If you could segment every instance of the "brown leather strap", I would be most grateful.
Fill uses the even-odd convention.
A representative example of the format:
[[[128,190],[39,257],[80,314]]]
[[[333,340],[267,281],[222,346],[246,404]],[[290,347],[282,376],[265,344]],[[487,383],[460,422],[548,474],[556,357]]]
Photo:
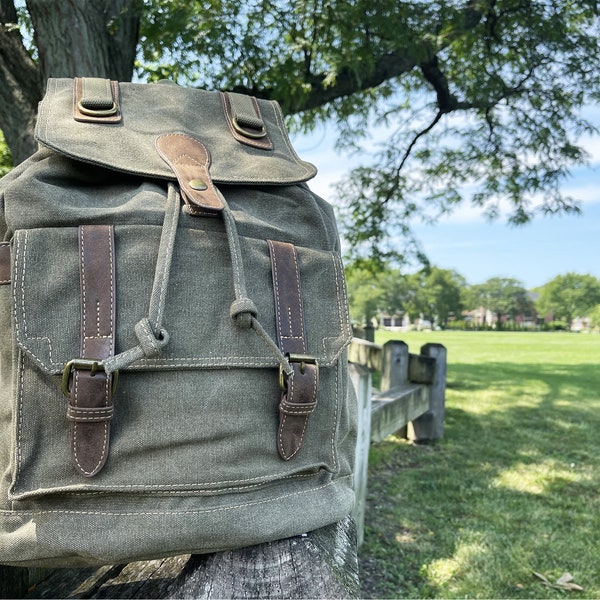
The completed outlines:
[[[114,355],[115,327],[115,278],[114,227],[101,225],[79,226],[80,279],[81,285],[81,335],[80,360],[74,361],[68,411],[67,416],[71,422],[72,440],[72,457],[76,469],[86,477],[93,477],[103,468],[108,456],[110,432],[110,422],[113,413],[112,394],[112,375],[108,376],[98,364],[104,359]]]
[[[11,283],[11,273],[10,250],[10,242],[2,242],[0,245],[0,285],[7,285]]]
[[[265,127],[257,100],[253,97],[235,93],[225,92],[220,92],[225,117],[231,133],[236,140],[246,145],[263,150],[272,150],[273,146],[272,142]]]
[[[162,159],[170,166],[178,180],[183,198],[191,213],[195,215],[207,216],[223,210],[224,205],[222,200],[213,184],[210,173],[211,158],[208,149],[196,139],[184,134],[163,134],[157,138],[155,142],[157,150]]]
[[[268,240],[271,262],[276,313],[276,326],[279,347],[289,360],[294,372],[289,379],[282,378],[282,394],[279,407],[280,418],[277,445],[281,457],[285,460],[289,460],[298,453],[304,440],[309,418],[317,405],[318,365],[314,357],[307,354],[306,339],[300,273],[296,249],[292,244]]]
[[[121,122],[121,113],[119,103],[119,82],[98,78],[74,78],[74,93],[73,118],[77,121],[81,122],[114,124]]]

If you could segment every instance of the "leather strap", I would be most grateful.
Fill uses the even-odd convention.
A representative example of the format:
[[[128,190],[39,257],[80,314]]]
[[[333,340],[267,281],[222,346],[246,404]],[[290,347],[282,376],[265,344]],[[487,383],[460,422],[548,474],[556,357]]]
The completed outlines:
[[[11,283],[11,273],[10,250],[10,242],[0,242],[0,285],[7,285]]]
[[[287,357],[293,369],[293,376],[286,378],[281,376],[282,392],[279,408],[280,418],[277,444],[280,456],[285,460],[293,458],[299,451],[303,443],[309,419],[317,404],[318,365],[315,359],[307,354],[306,338],[300,274],[296,249],[292,244],[268,240],[271,261],[276,317],[276,325],[279,348]]]
[[[229,92],[220,92],[225,117],[229,128],[232,135],[237,141],[249,146],[263,150],[273,150],[273,145],[265,126],[257,100],[253,97],[241,94]]]
[[[178,181],[183,198],[192,214],[202,216],[214,216],[216,211],[222,211],[224,207],[223,201],[213,184],[210,173],[211,158],[208,149],[199,141],[185,134],[163,134],[157,138],[155,143],[158,153],[173,171]]]
[[[115,124],[121,122],[121,113],[119,103],[119,82],[98,78],[74,78],[74,94],[73,117],[76,121],[82,122]]]
[[[114,227],[102,225],[79,226],[79,243],[81,298],[81,333],[80,360],[75,360],[72,369],[72,378],[67,416],[71,423],[72,438],[71,442],[73,463],[76,469],[86,477],[92,477],[102,469],[108,457],[110,432],[110,422],[113,413],[112,392],[112,380],[115,375],[107,375],[99,363],[104,359],[114,355],[115,329],[115,275],[114,252]]]

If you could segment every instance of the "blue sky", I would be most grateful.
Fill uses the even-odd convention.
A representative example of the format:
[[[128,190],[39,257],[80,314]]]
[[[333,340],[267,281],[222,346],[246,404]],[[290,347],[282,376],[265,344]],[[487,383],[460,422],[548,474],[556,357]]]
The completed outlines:
[[[509,226],[502,219],[490,222],[482,216],[481,211],[467,205],[461,206],[451,215],[432,225],[417,225],[414,229],[431,263],[442,268],[455,269],[472,285],[496,276],[517,278],[528,289],[543,285],[557,275],[569,272],[588,273],[600,278],[600,138],[585,138],[580,141],[590,155],[590,167],[580,167],[573,171],[572,176],[565,184],[564,191],[581,200],[582,214],[548,217],[540,216],[527,225],[516,227]],[[357,160],[334,150],[335,134],[325,129],[308,136],[293,136],[293,142],[299,155],[317,166],[320,174],[308,184],[317,194],[333,202],[335,198],[332,185],[343,177]]]

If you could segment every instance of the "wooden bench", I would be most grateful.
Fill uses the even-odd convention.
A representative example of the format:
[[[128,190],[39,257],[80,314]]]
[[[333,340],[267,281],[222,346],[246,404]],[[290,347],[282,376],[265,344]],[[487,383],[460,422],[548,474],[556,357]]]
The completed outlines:
[[[356,339],[349,350],[350,372],[358,398],[359,424],[355,480],[357,499],[354,514],[341,522],[303,535],[240,549],[204,555],[189,555],[99,568],[46,570],[0,567],[0,597],[55,598],[360,598],[360,590],[356,550],[362,541],[367,483],[368,450],[371,442],[381,441],[392,433],[405,429],[406,436],[419,442],[431,441],[443,437],[446,367],[446,349],[439,344],[425,344],[418,355],[410,354],[405,342],[393,341],[382,346]],[[381,374],[380,390],[373,391],[372,377],[375,370]]]

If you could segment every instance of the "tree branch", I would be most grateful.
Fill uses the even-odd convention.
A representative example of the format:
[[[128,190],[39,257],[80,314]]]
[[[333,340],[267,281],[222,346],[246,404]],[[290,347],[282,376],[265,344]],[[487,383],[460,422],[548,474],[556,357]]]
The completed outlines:
[[[283,107],[287,113],[296,113],[317,108],[337,99],[374,88],[389,80],[402,75],[423,64],[422,56],[433,57],[429,62],[436,60],[436,54],[479,24],[494,0],[481,1],[469,0],[457,16],[456,25],[434,41],[429,37],[424,37],[421,42],[411,47],[393,50],[374,58],[371,64],[362,67],[354,64],[341,68],[337,74],[333,83],[326,73],[313,74],[305,71],[305,83],[310,84],[310,93],[292,100]],[[230,91],[252,95],[262,98],[273,99],[278,95],[274,89],[264,89],[235,86]]]

